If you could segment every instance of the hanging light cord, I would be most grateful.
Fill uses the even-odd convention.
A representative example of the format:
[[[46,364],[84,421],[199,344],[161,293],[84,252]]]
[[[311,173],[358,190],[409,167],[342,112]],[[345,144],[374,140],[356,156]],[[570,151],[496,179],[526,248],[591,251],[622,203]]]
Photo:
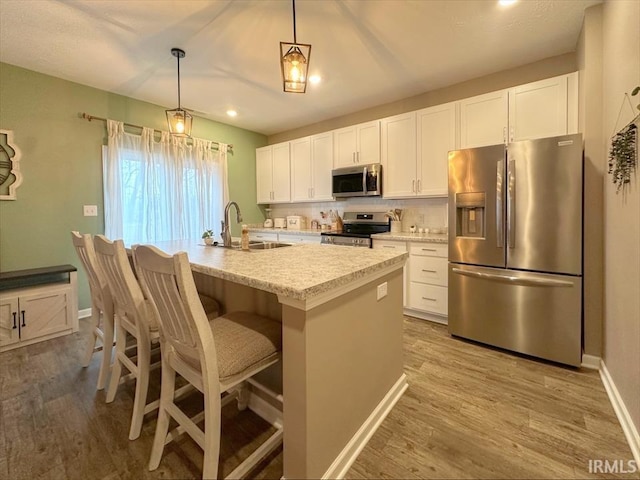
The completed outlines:
[[[178,54],[177,56],[176,54],[177,62],[178,84],[178,108],[181,109],[181,104],[180,85],[180,54]]]
[[[294,40],[294,44],[297,44],[296,31],[296,24],[295,5],[295,0],[292,0],[293,20],[293,28]]]

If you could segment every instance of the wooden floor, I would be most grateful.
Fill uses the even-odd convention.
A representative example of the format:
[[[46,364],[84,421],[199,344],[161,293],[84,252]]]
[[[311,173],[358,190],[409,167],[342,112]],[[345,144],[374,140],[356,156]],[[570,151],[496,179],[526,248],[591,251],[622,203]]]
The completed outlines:
[[[538,362],[449,337],[445,327],[406,317],[405,322],[405,365],[410,387],[380,427],[348,473],[348,478],[610,478],[616,475],[589,475],[589,459],[630,460],[632,456],[597,373]],[[139,440],[127,440],[133,397],[133,384],[121,386],[113,404],[104,404],[105,393],[95,391],[98,368],[98,354],[87,369],[79,367],[83,344],[89,332],[84,321],[81,333],[0,354],[0,479],[82,479],[195,478],[201,475],[202,452],[187,436],[167,446],[159,469],[151,473],[146,469],[155,426],[153,415],[148,416]],[[224,408],[220,476],[228,474],[252,449],[254,444],[268,437],[274,429],[250,411],[238,412],[233,403]],[[279,479],[282,475],[282,450],[278,449],[251,473],[251,477]],[[156,370],[149,396],[158,395],[159,376]],[[187,407],[197,411],[202,400],[196,397],[189,398]],[[637,474],[620,474],[616,478],[639,478]]]

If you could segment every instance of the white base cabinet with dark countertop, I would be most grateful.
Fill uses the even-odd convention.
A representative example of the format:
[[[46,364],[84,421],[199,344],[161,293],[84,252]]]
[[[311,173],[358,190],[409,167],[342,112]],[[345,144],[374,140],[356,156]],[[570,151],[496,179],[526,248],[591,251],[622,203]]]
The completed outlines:
[[[403,297],[404,313],[411,316],[443,324],[447,324],[448,304],[448,273],[447,269],[448,255],[447,235],[416,234],[404,233],[397,234],[386,233],[373,236],[373,248],[391,250],[401,252],[409,252],[409,259],[404,268],[404,293]]]

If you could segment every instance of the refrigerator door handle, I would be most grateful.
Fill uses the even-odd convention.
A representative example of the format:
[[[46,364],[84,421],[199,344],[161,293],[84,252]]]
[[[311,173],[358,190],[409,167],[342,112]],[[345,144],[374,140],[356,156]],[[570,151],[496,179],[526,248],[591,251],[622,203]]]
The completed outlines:
[[[451,272],[464,276],[489,280],[513,285],[524,286],[551,287],[571,287],[575,286],[572,282],[552,279],[546,279],[530,277],[524,277],[506,275],[502,275],[462,269],[456,268],[452,268]]]
[[[510,158],[508,166],[508,182],[507,205],[507,225],[508,247],[511,248],[515,248],[515,241],[516,237],[515,233],[516,223],[516,165],[515,160],[511,159]]]
[[[503,187],[504,165],[504,160],[498,160],[496,170],[496,238],[497,236],[496,243],[498,248],[503,248],[504,244],[503,215]]]

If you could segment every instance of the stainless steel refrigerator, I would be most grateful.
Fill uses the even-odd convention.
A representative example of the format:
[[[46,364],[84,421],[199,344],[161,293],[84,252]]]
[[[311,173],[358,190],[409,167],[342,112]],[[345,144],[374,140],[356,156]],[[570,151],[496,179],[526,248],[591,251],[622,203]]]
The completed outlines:
[[[581,363],[582,339],[582,276],[583,172],[582,136],[578,134],[449,152],[449,330],[452,335],[565,364],[577,366]]]

